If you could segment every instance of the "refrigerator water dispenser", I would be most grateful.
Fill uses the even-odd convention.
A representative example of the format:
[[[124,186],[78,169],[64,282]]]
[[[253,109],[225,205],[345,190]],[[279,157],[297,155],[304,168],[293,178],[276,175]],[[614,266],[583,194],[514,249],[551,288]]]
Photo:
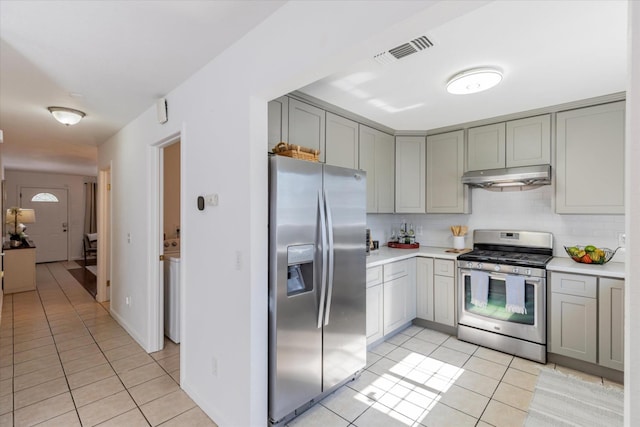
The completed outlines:
[[[287,282],[287,296],[292,296],[313,290],[313,268],[314,246],[312,243],[307,245],[288,246],[287,251],[288,267]]]

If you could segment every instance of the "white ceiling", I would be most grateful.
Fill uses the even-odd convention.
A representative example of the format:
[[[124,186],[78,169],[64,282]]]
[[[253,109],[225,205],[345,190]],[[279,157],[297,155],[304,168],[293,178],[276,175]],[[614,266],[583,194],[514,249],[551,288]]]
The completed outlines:
[[[285,1],[2,1],[0,5],[0,128],[4,133],[3,161],[8,169],[41,170],[89,175],[96,175],[97,146],[154,104],[157,98],[164,96],[280,7]],[[66,106],[84,111],[87,115],[78,125],[66,127],[56,122],[47,111],[47,106]]]
[[[4,130],[3,161],[9,169],[40,170],[95,175],[97,146],[152,105],[281,6],[282,1],[0,1],[0,129]],[[370,59],[301,89],[304,92],[398,130],[427,130],[626,90],[626,1],[568,1],[496,1],[438,28],[414,36],[426,35],[436,46],[386,66]],[[444,86],[448,78],[459,71],[479,65],[495,65],[505,70],[503,84],[486,92],[465,96],[447,95]],[[45,108],[56,104],[86,111],[87,117],[77,126],[65,127],[54,121]],[[380,51],[395,48],[396,44],[380,46]]]
[[[627,23],[627,1],[541,1],[496,1],[434,29],[418,34],[414,38],[426,35],[434,46],[384,66],[372,59],[359,62],[346,69],[305,87],[300,91],[366,117],[396,130],[427,130],[624,91],[626,87]],[[461,71],[478,66],[496,66],[503,70],[503,79],[500,85],[490,90],[470,95],[450,95],[445,88],[448,79]],[[380,46],[380,51],[391,49],[397,45]]]

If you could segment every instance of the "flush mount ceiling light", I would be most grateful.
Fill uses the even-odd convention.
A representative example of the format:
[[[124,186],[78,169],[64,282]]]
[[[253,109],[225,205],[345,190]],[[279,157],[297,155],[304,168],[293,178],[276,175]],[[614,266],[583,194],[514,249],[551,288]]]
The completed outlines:
[[[499,69],[484,67],[486,68],[477,68],[464,71],[453,76],[447,83],[447,92],[454,94],[470,94],[483,91],[493,87],[502,81],[502,73]]]
[[[69,108],[63,107],[48,107],[48,109],[55,119],[59,122],[67,126],[74,125],[78,123],[86,114],[81,111]]]

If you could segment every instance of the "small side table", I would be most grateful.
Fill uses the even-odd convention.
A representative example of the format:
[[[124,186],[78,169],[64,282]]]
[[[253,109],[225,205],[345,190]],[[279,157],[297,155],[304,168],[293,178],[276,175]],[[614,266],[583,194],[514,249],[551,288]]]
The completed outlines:
[[[32,241],[26,241],[21,247],[11,247],[7,241],[3,246],[4,258],[4,265],[3,288],[5,294],[35,290],[36,288],[36,271],[35,267],[36,253],[36,248]]]

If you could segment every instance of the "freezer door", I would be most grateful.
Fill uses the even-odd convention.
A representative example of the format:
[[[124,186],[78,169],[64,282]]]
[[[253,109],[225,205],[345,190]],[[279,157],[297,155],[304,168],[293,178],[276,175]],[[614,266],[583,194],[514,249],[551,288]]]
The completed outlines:
[[[366,254],[366,172],[325,165],[324,182],[325,201],[327,205],[327,220],[330,235],[328,241],[333,243],[333,251],[330,250],[327,295],[323,335],[323,390],[328,390],[365,366],[366,362],[366,309],[365,272]]]
[[[321,393],[322,376],[322,329],[318,327],[319,286],[322,256],[318,249],[320,236],[318,231],[319,211],[319,197],[322,187],[322,165],[278,156],[270,158],[269,277],[269,416],[272,421],[277,421],[317,396]]]

